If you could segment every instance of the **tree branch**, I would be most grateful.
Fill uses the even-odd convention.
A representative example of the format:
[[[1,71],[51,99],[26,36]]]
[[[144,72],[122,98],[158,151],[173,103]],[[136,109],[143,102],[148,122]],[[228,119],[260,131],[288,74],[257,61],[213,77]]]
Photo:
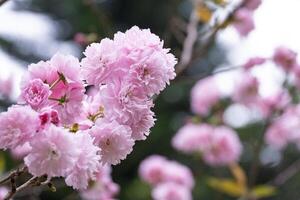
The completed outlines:
[[[0,0],[0,6],[7,2],[9,0]]]
[[[277,175],[271,183],[278,186],[282,185],[288,180],[291,178],[300,171],[300,159],[298,160],[293,163],[286,169]]]

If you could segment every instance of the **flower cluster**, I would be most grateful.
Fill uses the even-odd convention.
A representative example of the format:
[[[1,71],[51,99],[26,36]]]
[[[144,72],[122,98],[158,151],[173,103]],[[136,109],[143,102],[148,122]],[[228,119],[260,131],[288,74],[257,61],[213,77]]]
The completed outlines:
[[[238,136],[235,131],[227,127],[223,126],[214,127],[210,125],[206,124],[187,124],[181,128],[172,140],[172,144],[174,148],[185,153],[191,154],[192,153],[201,153],[204,161],[208,164],[212,166],[229,165],[237,161],[242,151],[242,146]]]
[[[144,140],[149,134],[150,129],[154,124],[154,113],[150,110],[154,105],[152,99],[153,95],[159,94],[175,76],[174,67],[177,59],[167,49],[163,48],[163,42],[148,30],[142,30],[135,26],[124,33],[118,32],[112,40],[104,39],[99,43],[94,43],[87,47],[84,53],[85,57],[81,61],[70,55],[56,54],[49,60],[30,65],[22,80],[21,87],[21,93],[18,104],[10,107],[7,112],[0,113],[0,149],[10,149],[17,156],[24,157],[24,161],[30,173],[35,176],[47,175],[49,179],[53,177],[64,177],[67,185],[71,186],[76,189],[84,189],[88,187],[90,179],[100,183],[90,192],[103,190],[106,196],[111,196],[117,192],[117,188],[108,177],[109,173],[103,172],[103,165],[117,164],[131,152],[136,140]],[[93,91],[85,91],[88,87]],[[88,191],[84,196],[90,196]]]
[[[139,170],[140,177],[154,188],[152,192],[152,198],[155,200],[192,200],[191,191],[194,186],[194,179],[192,174],[190,170],[185,166],[175,161],[168,160],[164,157],[157,155],[152,155],[144,160],[140,165]]]
[[[247,36],[255,27],[255,25],[253,19],[253,13],[260,5],[262,1],[260,0],[244,0],[246,1],[242,1],[242,6],[234,13],[233,20],[233,25],[234,27],[241,36]]]

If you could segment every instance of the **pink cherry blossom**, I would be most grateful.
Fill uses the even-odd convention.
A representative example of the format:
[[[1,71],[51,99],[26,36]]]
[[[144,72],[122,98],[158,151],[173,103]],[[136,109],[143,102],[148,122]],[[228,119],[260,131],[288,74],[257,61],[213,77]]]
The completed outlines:
[[[166,182],[168,183],[163,183],[158,185],[153,189],[152,194],[152,198],[155,200],[192,200],[192,196],[191,191],[187,188],[181,185],[171,182]]]
[[[93,144],[93,140],[91,136],[88,134],[84,132],[79,132],[74,136],[77,143],[77,147],[80,152],[74,167],[69,171],[67,176],[66,179],[66,184],[73,187],[75,189],[86,189],[90,180],[95,180],[95,175],[98,171],[101,157],[100,156],[100,148],[99,148]]]
[[[161,156],[157,155],[153,155],[151,156],[150,156],[141,163],[139,169],[139,176],[146,182],[152,185],[155,185],[162,182],[165,178],[165,166],[167,163],[167,159]]]
[[[2,186],[1,188],[0,186],[0,200],[4,200],[6,196],[9,192],[8,188]]]
[[[273,60],[277,65],[281,67],[286,71],[288,71],[292,69],[297,63],[297,53],[294,51],[286,47],[282,46],[276,48],[274,53],[273,56]]]
[[[96,173],[96,178],[88,188],[80,191],[80,196],[85,200],[97,200],[101,199],[106,200],[110,200],[114,199],[114,197],[119,191],[119,186],[111,180],[111,167],[108,165],[103,165],[105,166],[99,168],[97,175]]]
[[[233,25],[237,31],[241,36],[247,36],[255,27],[255,25],[253,19],[253,15],[252,11],[249,10],[245,8],[242,8],[238,10],[234,13],[234,21]]]
[[[254,11],[255,10],[261,5],[262,1],[263,0],[246,0],[245,3],[244,7],[245,7],[250,10]]]
[[[12,94],[13,90],[14,82],[14,80],[12,76],[10,76],[6,78],[0,78],[0,95],[4,96],[6,98],[10,98]]]
[[[189,123],[184,126],[180,129],[178,131],[172,140],[172,143],[173,147],[180,151],[187,153],[199,152],[204,149],[207,149],[206,145],[209,145],[211,134],[213,134],[214,129],[210,125],[204,124],[198,125]]]
[[[21,160],[26,156],[29,154],[32,149],[29,143],[30,142],[26,142],[25,144],[18,146],[15,148],[11,149],[11,154],[14,159]]]
[[[210,111],[213,106],[220,100],[221,96],[220,91],[213,77],[204,79],[198,81],[191,91],[191,108],[193,112],[202,116],[208,115]]]
[[[185,166],[175,161],[170,161],[163,157],[158,155],[152,155],[145,159],[140,165],[139,170],[139,174],[142,179],[146,182],[152,185],[155,185],[166,182],[172,182],[183,186],[192,189],[194,185],[194,180],[191,171]]]
[[[115,165],[119,163],[122,160],[126,158],[129,153],[131,153],[134,142],[131,136],[131,129],[127,126],[121,125],[115,121],[110,122],[104,119],[99,119],[96,124],[91,130],[90,133],[95,139],[95,144],[99,146],[101,150],[100,154],[102,157],[102,162]]]
[[[37,113],[28,106],[11,106],[7,112],[2,112],[0,115],[0,148],[3,149],[11,148],[11,149],[15,148],[20,145],[22,145],[29,141],[35,135],[38,130],[40,125],[40,121]]]
[[[81,64],[82,66],[81,71],[88,84],[93,85],[99,86],[99,85],[107,82],[107,80],[111,74],[117,68],[116,63],[117,56],[116,47],[113,41],[109,39],[105,38],[99,43],[94,43],[88,46],[85,51],[84,54],[86,57],[82,59]]]
[[[209,148],[203,150],[203,158],[206,163],[213,166],[228,165],[237,161],[238,161],[242,151],[242,145],[236,132],[235,132],[231,129],[227,127],[222,126],[220,127],[216,127],[213,134],[212,135],[210,145],[208,146]]]
[[[50,107],[46,107],[41,110],[40,109],[39,116],[41,123],[41,128],[44,128],[49,126],[47,125],[53,124],[58,126],[60,123],[60,121],[57,110],[54,109]]]
[[[282,149],[286,147],[289,143],[296,143],[298,146],[300,143],[300,132],[298,131],[300,127],[299,116],[300,118],[300,110],[299,106],[297,107],[291,107],[286,110],[281,116],[274,121],[268,129],[265,135],[265,139],[266,143],[277,149]]]
[[[21,100],[23,100],[24,101],[34,109],[36,110],[41,108],[46,104],[51,93],[49,86],[49,85],[42,83],[44,82],[40,79],[32,79],[34,80],[30,80],[27,84],[22,86],[21,91]]]
[[[26,165],[30,173],[36,176],[41,176],[46,174],[50,177],[54,177],[65,176],[69,170],[73,168],[80,152],[74,136],[64,128],[52,125],[48,127],[50,128],[44,130],[35,137],[30,143],[32,150],[24,159]]]
[[[232,97],[234,101],[239,103],[244,104],[248,106],[250,105],[250,106],[257,103],[259,97],[258,93],[259,87],[259,83],[256,77],[255,77],[250,74],[245,72],[246,73],[243,73],[239,76],[237,81],[235,85],[236,85],[236,87],[233,93],[233,97]]]
[[[243,68],[247,70],[253,68],[255,66],[264,64],[266,61],[266,59],[261,57],[253,57],[249,59],[243,66]]]

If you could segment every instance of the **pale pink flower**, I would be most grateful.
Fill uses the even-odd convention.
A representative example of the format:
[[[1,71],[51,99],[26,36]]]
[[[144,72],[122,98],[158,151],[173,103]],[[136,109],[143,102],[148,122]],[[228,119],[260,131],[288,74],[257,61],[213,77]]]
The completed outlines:
[[[69,132],[65,129],[61,127],[57,127],[52,124],[49,128],[44,130],[35,137],[30,143],[32,150],[24,159],[26,165],[30,173],[36,176],[41,176],[46,174],[50,177],[54,177],[65,176],[69,170],[73,168],[80,152],[76,139],[73,134]]]
[[[250,106],[257,103],[259,97],[258,92],[259,88],[259,84],[258,79],[250,74],[245,72],[241,74],[236,83],[236,87],[234,91],[233,92],[233,97],[232,97],[234,101],[245,105]]]
[[[21,93],[21,97],[20,95],[21,101],[25,101],[28,104],[34,109],[37,110],[41,108],[46,104],[51,93],[50,89],[48,85],[43,83],[44,82],[40,79],[32,79],[34,80],[30,80],[27,84],[23,85],[22,84]]]
[[[289,95],[286,91],[282,90],[270,96],[265,97],[258,100],[258,106],[264,118],[271,116],[271,114],[275,111],[280,111],[284,109],[291,101],[291,97]]]
[[[139,170],[139,174],[142,179],[146,182],[152,185],[155,185],[166,182],[171,182],[176,183],[185,187],[192,189],[194,185],[194,181],[193,176],[189,168],[175,161],[170,161],[163,157],[158,155],[152,155],[145,159],[140,165]]]
[[[40,121],[37,113],[28,106],[11,106],[7,112],[2,112],[0,115],[0,148],[3,149],[9,148],[13,149],[20,145],[22,145],[31,140],[38,130],[40,125]]]
[[[163,182],[171,182],[179,184],[190,189],[192,189],[194,186],[194,179],[191,170],[187,167],[175,161],[170,161],[164,166],[165,172],[165,176]]]
[[[250,58],[244,65],[243,63],[243,68],[247,70],[248,70],[254,67],[255,66],[264,64],[266,61],[266,59],[261,57],[254,57]]]
[[[96,178],[89,186],[86,190],[81,190],[80,192],[80,196],[85,200],[111,200],[115,199],[114,197],[119,191],[119,186],[111,180],[111,167],[108,165],[104,165],[104,166],[100,168],[98,173],[96,174]]]
[[[261,5],[262,1],[263,0],[246,0],[244,6],[245,7],[250,10],[254,11],[255,10]]]
[[[73,39],[77,44],[82,45],[86,45],[88,44],[88,40],[86,34],[79,32],[75,34]]]
[[[273,56],[273,60],[277,65],[281,67],[286,71],[288,71],[295,67],[296,64],[297,66],[297,53],[294,51],[286,47],[282,46],[276,48],[274,53]]]
[[[152,198],[155,200],[192,200],[192,196],[191,191],[187,188],[181,185],[171,182],[166,182],[168,183],[163,183],[158,185],[153,189],[152,194]]]
[[[150,129],[154,124],[154,113],[150,110],[153,105],[153,103],[140,93],[139,88],[134,85],[127,84],[119,81],[116,81],[101,88],[100,92],[101,94],[101,100],[103,104],[104,108],[104,113],[105,117],[111,120],[116,120],[118,123],[129,126],[132,130],[132,135],[133,139],[137,140],[141,140],[145,139],[148,134]]]
[[[18,146],[15,148],[11,149],[11,154],[14,159],[21,160],[26,156],[29,154],[32,149],[29,143],[30,142],[26,142],[25,144]]]
[[[167,159],[161,156],[157,155],[154,155],[150,156],[144,160],[142,162],[139,167],[139,176],[146,182],[152,185],[155,185],[162,182],[165,178],[165,167],[168,162]]]
[[[74,139],[77,143],[77,148],[80,152],[74,167],[71,169],[69,169],[69,171],[65,181],[67,185],[71,186],[75,189],[86,189],[90,180],[95,180],[96,176],[95,176],[98,171],[100,163],[100,149],[96,146],[93,143],[94,139],[88,134],[84,132],[77,132]]]
[[[238,10],[234,13],[234,21],[233,25],[237,31],[241,36],[247,36],[255,27],[255,25],[253,19],[253,15],[252,11],[249,10],[245,8],[242,8]]]
[[[191,91],[191,108],[193,112],[202,116],[209,114],[210,111],[213,106],[220,100],[221,96],[220,91],[214,78],[212,77],[210,78],[203,79],[199,81],[198,81]]]
[[[201,150],[206,149],[206,145],[209,145],[211,134],[213,134],[214,129],[210,125],[204,124],[196,125],[198,124],[193,124],[189,123],[184,126],[180,129],[178,131],[174,137],[173,136],[172,143],[173,147],[178,150],[187,153],[200,152]]]
[[[242,145],[236,132],[231,129],[227,127],[222,126],[220,127],[216,127],[213,134],[212,135],[210,144],[209,148],[203,150],[203,158],[206,163],[213,166],[217,166],[228,165],[238,161],[242,151]]]
[[[100,147],[101,151],[102,162],[115,165],[120,163],[120,161],[125,159],[129,153],[131,153],[134,143],[133,139],[131,137],[131,129],[127,126],[121,125],[115,121],[110,122],[105,119],[99,119],[94,127],[91,129],[90,134],[95,138],[94,143]]]
[[[11,76],[9,76],[9,77],[1,79],[0,80],[0,95],[5,96],[3,97],[10,98],[11,96],[13,91],[14,81],[13,77]]]
[[[99,86],[100,85],[107,82],[107,80],[112,73],[113,72],[118,69],[118,66],[116,66],[116,62],[117,56],[116,47],[113,41],[107,38],[105,38],[99,43],[94,43],[88,46],[85,51],[84,54],[86,57],[82,59],[81,64],[81,71],[84,77],[88,84],[93,85]]]
[[[290,143],[295,143],[299,146],[300,136],[300,131],[299,133],[300,125],[300,120],[299,122],[300,114],[300,108],[299,106],[297,107],[291,107],[286,110],[281,116],[274,121],[268,129],[265,135],[265,139],[266,143],[277,149],[282,149],[288,145]]]
[[[0,200],[4,200],[6,196],[10,191],[5,187],[1,186],[3,187],[0,187]]]

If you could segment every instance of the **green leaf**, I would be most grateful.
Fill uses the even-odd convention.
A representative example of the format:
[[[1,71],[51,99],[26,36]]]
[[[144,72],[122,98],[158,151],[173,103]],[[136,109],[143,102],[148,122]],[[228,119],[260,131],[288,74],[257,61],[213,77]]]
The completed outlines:
[[[251,192],[251,194],[255,196],[257,198],[263,198],[272,196],[276,194],[276,188],[272,186],[268,185],[259,185],[255,187],[254,188]]]
[[[208,185],[218,191],[226,194],[233,197],[239,197],[243,196],[246,192],[247,190],[245,186],[245,185],[240,184],[234,180],[230,179],[223,179],[213,178],[209,178],[208,181]]]

